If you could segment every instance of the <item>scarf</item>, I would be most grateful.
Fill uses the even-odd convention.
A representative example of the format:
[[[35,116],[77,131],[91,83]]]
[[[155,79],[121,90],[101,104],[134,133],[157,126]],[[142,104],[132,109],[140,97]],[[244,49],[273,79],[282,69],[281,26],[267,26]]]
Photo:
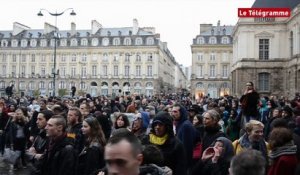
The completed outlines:
[[[247,149],[251,148],[262,152],[263,155],[266,159],[267,161],[268,155],[267,157],[268,153],[267,148],[264,139],[259,140],[261,141],[251,143],[249,139],[247,134],[244,134],[239,140],[239,142],[242,148],[249,148]]]
[[[280,147],[278,147],[271,151],[270,155],[268,156],[272,159],[275,159],[283,155],[295,155],[297,151],[297,147],[298,146],[294,145],[293,141],[290,142]]]
[[[162,137],[159,137],[153,134],[149,134],[150,139],[150,143],[157,145],[163,145],[166,141],[168,138],[168,134],[166,134]]]

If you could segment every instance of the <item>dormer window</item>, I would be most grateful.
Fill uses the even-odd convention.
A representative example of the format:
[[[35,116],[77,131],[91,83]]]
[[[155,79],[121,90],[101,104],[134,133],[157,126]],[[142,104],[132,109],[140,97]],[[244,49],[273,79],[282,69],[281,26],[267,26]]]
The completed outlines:
[[[130,37],[132,35],[132,31],[130,29],[129,33]]]
[[[100,41],[96,38],[93,38],[92,41],[92,46],[97,46],[99,42]]]
[[[114,38],[113,41],[113,45],[117,46],[120,45],[120,38]]]
[[[46,39],[42,39],[40,42],[40,46],[42,47],[46,47],[47,45],[47,40]]]
[[[65,39],[61,39],[60,42],[60,46],[67,46],[67,40]]]
[[[28,44],[27,40],[23,39],[21,42],[21,47],[27,47],[27,42]]]
[[[32,47],[36,47],[37,43],[36,39],[31,39],[30,42],[30,46]]]
[[[147,45],[153,45],[154,44],[154,40],[153,37],[148,37],[147,40]]]
[[[103,46],[108,46],[109,44],[109,39],[107,38],[103,38],[102,43]]]
[[[111,36],[111,32],[109,30],[107,33],[108,36]]]
[[[83,46],[87,46],[88,45],[88,41],[85,37],[84,39],[81,39],[81,45]]]
[[[71,46],[77,46],[77,39],[73,38],[71,41]]]
[[[120,31],[118,31],[118,35],[121,36],[122,32]]]
[[[1,47],[7,47],[8,45],[8,41],[6,40],[2,40],[1,43]]]
[[[211,30],[211,35],[214,35],[214,29]]]
[[[228,44],[229,42],[228,37],[223,37],[222,40],[222,44]]]
[[[124,45],[131,45],[131,38],[125,38],[124,41]]]
[[[142,38],[138,37],[140,38],[136,38],[135,43],[137,45],[142,45],[143,43],[142,42]]]
[[[216,44],[216,38],[214,37],[210,37],[209,39],[209,43],[212,44]]]
[[[197,37],[197,44],[205,44],[205,39],[203,37],[199,37],[198,39]]]
[[[17,47],[18,45],[18,41],[16,40],[12,40],[11,43],[12,48],[13,47]]]

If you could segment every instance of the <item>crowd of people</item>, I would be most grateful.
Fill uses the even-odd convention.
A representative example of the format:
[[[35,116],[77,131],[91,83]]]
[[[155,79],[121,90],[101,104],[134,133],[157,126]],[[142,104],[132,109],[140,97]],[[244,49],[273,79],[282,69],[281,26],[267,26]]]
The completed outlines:
[[[150,97],[135,94],[115,97],[92,97],[88,94],[78,99],[54,97],[41,97],[37,98],[29,97],[1,97],[0,102],[0,155],[4,154],[5,147],[20,151],[21,155],[13,166],[13,171],[17,171],[21,168],[28,168],[31,175],[103,175],[107,174],[144,175],[148,174],[157,175],[242,175],[293,175],[300,174],[300,95],[296,93],[293,99],[260,96],[255,90],[253,82],[247,82],[244,94],[240,97],[227,96],[216,99],[205,97],[193,101],[188,97],[173,94],[167,95],[162,94]]]

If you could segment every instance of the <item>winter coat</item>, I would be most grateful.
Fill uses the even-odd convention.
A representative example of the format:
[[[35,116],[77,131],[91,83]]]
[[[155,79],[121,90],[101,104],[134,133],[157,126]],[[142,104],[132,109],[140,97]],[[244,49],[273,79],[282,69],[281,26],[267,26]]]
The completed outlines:
[[[79,155],[77,175],[89,175],[96,170],[104,167],[105,166],[104,155],[104,148],[98,143],[94,142],[89,146],[84,148],[82,151]]]
[[[43,162],[42,171],[41,175],[77,175],[76,172],[78,158],[77,160],[77,153],[75,150],[72,142],[69,141],[71,140],[65,137],[67,136],[63,136],[60,140],[56,141],[56,142],[50,150],[50,146],[47,151],[43,156],[42,160]]]

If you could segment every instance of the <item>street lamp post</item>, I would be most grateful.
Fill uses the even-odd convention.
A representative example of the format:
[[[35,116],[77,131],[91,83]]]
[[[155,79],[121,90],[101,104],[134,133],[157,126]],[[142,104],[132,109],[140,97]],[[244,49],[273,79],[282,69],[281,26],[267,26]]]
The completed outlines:
[[[52,96],[55,97],[55,92],[56,88],[55,87],[56,75],[58,75],[58,70],[56,73],[56,57],[57,41],[58,37],[57,24],[57,17],[63,15],[66,11],[71,10],[72,10],[70,14],[71,16],[75,16],[77,14],[75,13],[73,8],[68,8],[66,9],[61,12],[57,12],[53,13],[51,12],[46,9],[40,9],[39,13],[36,15],[40,16],[44,16],[43,15],[42,11],[45,11],[52,16],[56,17],[55,18],[55,23],[54,40],[54,64],[52,73],[53,75],[53,92]]]

